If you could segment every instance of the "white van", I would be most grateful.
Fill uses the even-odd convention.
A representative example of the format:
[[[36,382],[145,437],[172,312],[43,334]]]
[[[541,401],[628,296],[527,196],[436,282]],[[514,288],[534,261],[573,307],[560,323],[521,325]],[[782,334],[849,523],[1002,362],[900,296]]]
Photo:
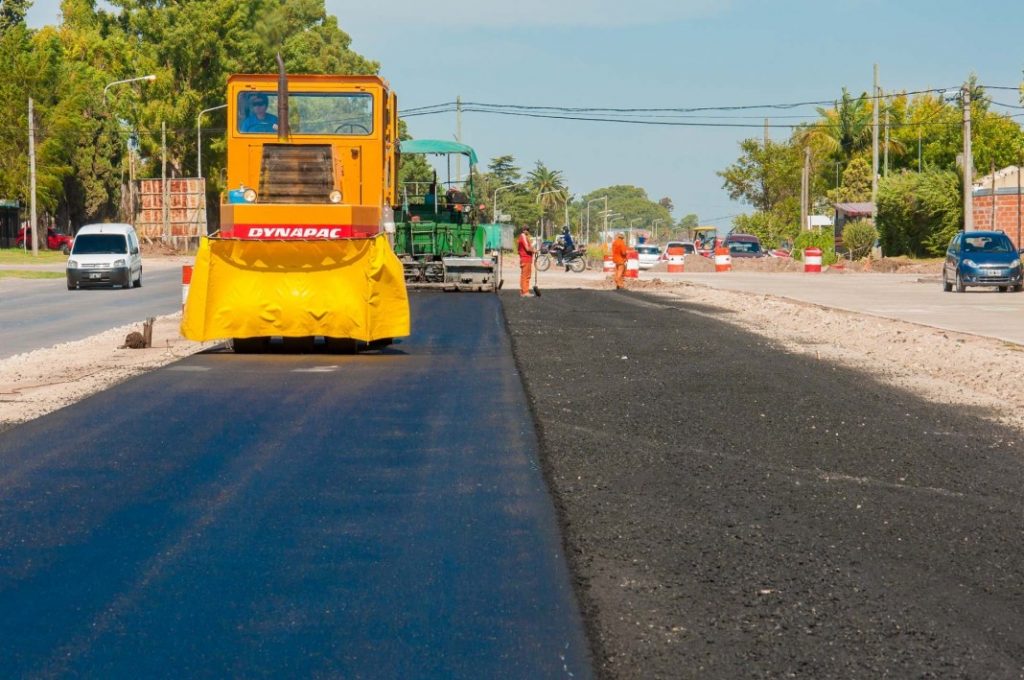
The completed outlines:
[[[116,223],[88,224],[77,231],[66,268],[67,286],[69,290],[92,285],[119,286],[125,289],[142,286],[142,264],[138,238],[132,225]]]

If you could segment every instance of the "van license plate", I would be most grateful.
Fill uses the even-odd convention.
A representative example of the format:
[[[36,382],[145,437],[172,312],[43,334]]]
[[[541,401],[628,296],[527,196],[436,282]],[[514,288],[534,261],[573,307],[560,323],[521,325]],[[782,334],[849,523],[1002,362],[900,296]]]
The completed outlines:
[[[90,279],[99,279],[101,275],[98,273],[91,273],[89,276]]]

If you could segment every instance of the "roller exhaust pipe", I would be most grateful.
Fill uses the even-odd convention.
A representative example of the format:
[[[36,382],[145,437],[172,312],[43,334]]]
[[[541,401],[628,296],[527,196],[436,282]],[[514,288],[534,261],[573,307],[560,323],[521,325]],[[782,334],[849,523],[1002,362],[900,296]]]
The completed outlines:
[[[276,56],[278,67],[278,76],[279,74],[277,94],[278,140],[283,143],[287,141],[289,136],[288,93],[287,76],[283,59],[279,52]]]

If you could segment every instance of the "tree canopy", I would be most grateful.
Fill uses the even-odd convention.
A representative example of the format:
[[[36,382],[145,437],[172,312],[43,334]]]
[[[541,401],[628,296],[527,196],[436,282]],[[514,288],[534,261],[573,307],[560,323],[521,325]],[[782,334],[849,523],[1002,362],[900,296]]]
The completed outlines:
[[[168,128],[167,147],[171,175],[189,175],[197,160],[195,132],[199,111],[223,103],[228,74],[239,72],[275,72],[275,53],[281,53],[292,72],[369,74],[377,72],[379,65],[350,50],[351,40],[325,8],[323,0],[257,0],[241,3],[231,0],[114,0],[100,7],[92,0],[62,0],[62,25],[30,31],[23,23],[29,0],[0,0],[0,67],[6,76],[0,84],[0,95],[13,106],[0,122],[0,153],[8,162],[0,166],[0,197],[28,197],[27,101],[31,96],[35,110],[38,199],[41,210],[55,215],[65,224],[116,217],[121,191],[129,172],[129,149],[137,150],[136,176],[158,176],[162,123]],[[215,133],[204,135],[204,165],[216,191],[225,145]],[[212,112],[203,119],[211,133],[224,129],[223,112]],[[151,82],[112,83],[151,74],[157,77]]]
[[[877,103],[880,110],[879,148],[880,152],[878,226],[886,253],[933,254],[948,237],[954,215],[959,215],[962,192],[958,190],[957,159],[963,149],[962,98],[947,98],[934,93],[915,94],[893,93],[876,101],[865,94],[853,97],[844,87],[833,108],[818,108],[819,121],[796,128],[788,140],[778,142],[747,139],[741,142],[739,160],[718,173],[731,198],[750,204],[754,212],[735,218],[733,228],[757,234],[770,243],[794,238],[799,231],[801,177],[805,148],[811,151],[810,211],[829,212],[833,202],[870,201],[872,185],[872,107]],[[973,162],[979,174],[1020,162],[1024,155],[1024,132],[1013,117],[990,110],[991,100],[973,78],[967,83],[971,96]],[[911,201],[911,205],[900,207],[900,201]],[[841,180],[837,187],[836,174],[841,170]]]

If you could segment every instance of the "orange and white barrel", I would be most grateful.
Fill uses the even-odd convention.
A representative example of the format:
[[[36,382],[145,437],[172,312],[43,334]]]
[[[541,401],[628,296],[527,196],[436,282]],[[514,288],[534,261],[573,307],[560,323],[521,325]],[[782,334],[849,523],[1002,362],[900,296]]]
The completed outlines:
[[[668,260],[667,271],[670,273],[683,273],[685,270],[685,252],[682,247],[672,246],[667,251],[667,262]]]
[[[728,248],[717,246],[714,251],[715,271],[718,272],[726,272],[731,271],[731,257]]]
[[[634,249],[629,249],[627,252],[627,258],[625,276],[627,278],[639,278],[639,253]]]
[[[605,255],[603,259],[603,272],[606,274],[614,274],[615,267],[613,259],[610,255]]]
[[[822,269],[822,250],[816,247],[812,247],[804,249],[804,273],[821,273]]]
[[[185,306],[187,299],[192,275],[193,267],[192,265],[184,265],[182,268],[182,309]]]

